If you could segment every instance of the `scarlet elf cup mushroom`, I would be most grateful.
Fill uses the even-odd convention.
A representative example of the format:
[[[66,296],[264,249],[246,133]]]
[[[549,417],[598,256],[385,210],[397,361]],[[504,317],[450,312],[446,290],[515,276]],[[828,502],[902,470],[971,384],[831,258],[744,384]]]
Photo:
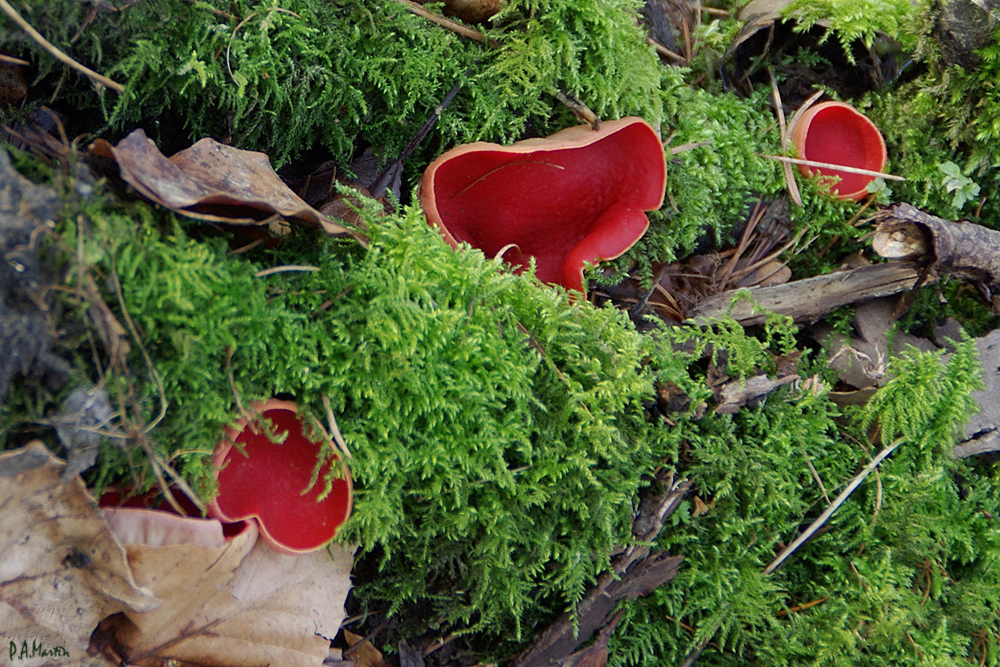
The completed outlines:
[[[815,105],[803,113],[789,130],[799,158],[814,161],[879,172],[884,170],[887,160],[887,152],[883,137],[877,127],[865,116],[852,106],[841,102],[830,101]],[[823,175],[839,177],[840,181],[831,186],[831,191],[841,199],[859,200],[868,194],[866,187],[875,177],[868,175],[852,173],[824,167],[819,168],[800,165],[799,170],[807,177],[816,171]]]
[[[272,399],[253,406],[253,410],[269,423],[269,429],[259,422],[252,425],[243,420],[226,429],[225,436],[216,449],[213,460],[218,482],[218,495],[209,506],[209,514],[227,522],[255,519],[258,525],[261,537],[280,553],[294,555],[316,550],[328,544],[349,516],[352,504],[352,482],[346,466],[343,477],[333,479],[330,494],[323,494],[333,461],[325,462],[314,479],[314,474],[322,444],[313,442],[306,436],[297,415],[297,406],[292,402]],[[273,441],[268,433],[275,435],[280,442]]]
[[[645,213],[662,206],[666,181],[665,157],[659,134],[643,119],[631,117],[602,123],[597,131],[586,125],[568,128],[546,138],[523,140],[508,146],[479,142],[463,145],[444,153],[427,167],[421,183],[420,201],[429,221],[438,227],[446,240],[454,247],[465,242],[492,257],[501,253],[511,263],[523,267],[533,256],[538,279],[582,292],[584,263],[617,258],[642,237],[650,223]]]

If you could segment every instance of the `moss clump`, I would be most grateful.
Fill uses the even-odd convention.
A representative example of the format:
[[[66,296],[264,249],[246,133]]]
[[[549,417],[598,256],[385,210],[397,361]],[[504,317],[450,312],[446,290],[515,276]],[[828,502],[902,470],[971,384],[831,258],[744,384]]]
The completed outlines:
[[[657,62],[634,19],[635,1],[511,0],[496,28],[486,31],[502,48],[490,48],[460,37],[406,11],[404,6],[390,0],[290,0],[240,1],[217,7],[209,3],[157,0],[130,5],[117,12],[100,12],[86,25],[89,6],[63,0],[25,7],[25,18],[45,31],[50,40],[82,62],[124,82],[126,90],[119,98],[108,91],[100,98],[109,128],[120,132],[142,123],[154,139],[172,142],[209,136],[232,140],[238,147],[265,151],[277,165],[313,146],[325,149],[346,165],[361,143],[375,145],[383,158],[394,158],[449,89],[469,71],[463,93],[449,109],[436,131],[440,144],[478,140],[511,140],[531,128],[544,133],[567,121],[567,114],[553,118],[554,92],[561,89],[586,101],[594,110],[609,118],[636,113],[655,123],[659,118]],[[0,38],[15,53],[40,62],[40,79],[54,87],[63,71],[12,24],[1,25]],[[97,107],[98,99],[74,73],[59,94],[79,110]]]
[[[953,459],[950,452],[958,427],[975,407],[969,393],[978,387],[981,370],[973,342],[966,340],[946,365],[939,355],[914,352],[894,362],[895,378],[864,408],[844,416],[816,389],[779,391],[763,406],[685,426],[687,472],[708,511],[696,517],[693,501],[681,509],[657,546],[686,555],[685,567],[672,584],[631,605],[610,647],[613,665],[679,664],[690,651],[711,641],[698,660],[698,665],[924,665],[997,664],[995,639],[1000,633],[996,612],[998,546],[992,518],[1000,508],[996,474]],[[884,446],[899,441],[899,449],[846,500],[827,525],[771,576],[761,570],[829,504],[816,478],[822,480],[830,499]]]
[[[64,340],[64,352],[75,355],[79,374],[96,383],[100,372],[134,424],[156,424],[149,434],[156,455],[177,467],[200,492],[210,496],[209,457],[224,424],[237,417],[236,394],[244,403],[278,394],[292,395],[308,418],[326,424],[323,397],[329,398],[353,458],[350,464],[356,491],[354,515],[340,536],[376,556],[380,573],[356,592],[365,602],[395,609],[418,600],[433,604],[436,620],[456,630],[473,630],[517,642],[531,636],[535,625],[572,606],[608,564],[613,547],[629,542],[635,497],[649,472],[676,453],[676,434],[648,414],[656,380],[667,375],[684,385],[686,359],[635,331],[627,315],[612,308],[599,309],[509,270],[475,250],[453,251],[415,208],[391,217],[368,219],[372,241],[368,249],[302,232],[279,249],[247,258],[229,255],[221,239],[194,239],[180,220],[142,204],[112,205],[104,198],[68,205],[58,230],[69,285],[86,273],[100,278],[106,300],[121,322],[132,321],[138,333],[126,366],[93,367],[93,350],[83,337]],[[142,473],[140,487],[153,485],[141,450],[104,445],[93,479],[102,484]],[[319,268],[318,272],[253,276],[259,267],[293,262]],[[70,288],[64,306],[79,311]]]

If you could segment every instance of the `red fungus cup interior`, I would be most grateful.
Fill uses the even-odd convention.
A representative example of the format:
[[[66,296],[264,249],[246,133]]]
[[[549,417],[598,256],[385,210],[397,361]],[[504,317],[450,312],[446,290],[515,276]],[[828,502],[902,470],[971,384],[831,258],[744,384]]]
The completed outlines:
[[[294,554],[315,550],[330,542],[351,512],[352,486],[346,467],[343,477],[334,479],[330,493],[321,499],[333,461],[329,461],[321,467],[316,482],[312,481],[322,445],[306,438],[292,403],[272,409],[277,400],[265,405],[261,415],[270,423],[257,422],[256,430],[244,424],[241,430],[227,429],[227,434],[236,444],[224,440],[216,454],[216,462],[219,493],[209,510],[226,521],[257,518],[262,537],[272,546],[283,553]],[[274,434],[280,443],[270,440],[268,433]]]
[[[499,256],[521,268],[533,257],[536,261],[536,275],[540,281],[583,292],[584,263],[619,257],[645,233],[649,223],[645,212],[661,207],[666,181],[666,165],[659,133],[641,118],[627,118],[603,123],[596,132],[588,126],[571,127],[546,138],[521,141],[507,146],[479,142],[453,148],[430,164],[422,179],[420,200],[430,222],[437,225],[452,246],[464,242],[483,251],[489,257]]]
[[[874,171],[882,171],[885,167],[887,158],[885,143],[877,127],[865,116],[848,104],[829,102],[815,106],[804,114],[792,131],[794,139],[800,158]],[[839,177],[839,182],[831,186],[831,191],[841,198],[859,200],[867,194],[866,187],[875,177],[832,169],[800,166],[802,173],[808,175],[817,171],[823,175]]]

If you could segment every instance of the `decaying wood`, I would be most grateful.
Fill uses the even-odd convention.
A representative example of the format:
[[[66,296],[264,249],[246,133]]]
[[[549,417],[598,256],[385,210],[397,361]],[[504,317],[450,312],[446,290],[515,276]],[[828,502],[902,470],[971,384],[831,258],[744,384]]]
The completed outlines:
[[[976,341],[979,358],[983,368],[983,377],[984,387],[981,391],[973,392],[971,396],[979,405],[979,412],[971,416],[964,428],[965,439],[953,448],[953,455],[958,458],[1000,451],[1000,330],[995,330]]]
[[[548,667],[566,660],[597,631],[611,624],[611,616],[620,601],[647,595],[676,576],[683,558],[670,555],[662,551],[651,552],[649,545],[662,529],[665,521],[678,506],[691,486],[687,479],[675,483],[672,473],[661,480],[661,484],[650,488],[643,494],[638,515],[633,523],[633,535],[639,543],[623,550],[612,558],[614,573],[605,573],[577,606],[575,623],[572,615],[566,613],[536,639],[531,648],[514,662],[515,667]]]
[[[708,320],[728,315],[744,326],[760,324],[766,320],[765,311],[790,316],[797,322],[812,322],[842,306],[909,290],[921,283],[933,280],[934,275],[922,276],[925,272],[921,264],[909,260],[884,264],[867,266],[791,282],[783,285],[751,288],[747,290],[731,290],[702,301],[689,314],[689,318],[700,324],[706,324]],[[739,292],[747,293],[749,297],[732,302]]]
[[[898,204],[877,214],[879,224],[872,241],[873,249],[885,258],[926,259],[937,272],[950,274],[974,282],[983,289],[995,314],[1000,312],[1000,232],[969,222],[952,222],[926,213],[908,204]]]
[[[798,375],[794,374],[772,379],[763,374],[740,380],[733,380],[725,384],[719,392],[721,401],[715,410],[715,414],[734,414],[742,407],[759,403],[762,398],[779,387],[789,384],[801,379]]]

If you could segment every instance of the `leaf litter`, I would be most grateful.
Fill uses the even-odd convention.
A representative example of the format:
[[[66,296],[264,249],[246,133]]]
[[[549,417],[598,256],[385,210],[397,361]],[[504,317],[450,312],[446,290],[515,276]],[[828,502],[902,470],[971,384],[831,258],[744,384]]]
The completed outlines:
[[[143,196],[181,215],[205,221],[245,225],[264,225],[278,216],[321,227],[326,233],[337,236],[348,236],[354,234],[307,204],[282,182],[271,166],[268,156],[262,153],[237,149],[208,138],[201,139],[190,147],[167,159],[140,128],[132,132],[114,146],[99,138],[91,147],[92,154],[113,159],[118,165],[122,178]]]
[[[44,647],[50,653],[18,662],[26,667],[50,665],[103,665],[124,660],[131,664],[161,664],[166,660],[215,665],[321,665],[344,617],[344,604],[349,588],[353,553],[339,545],[302,556],[283,556],[257,540],[253,526],[218,547],[189,543],[150,546],[149,534],[157,530],[134,531],[122,541],[78,476],[62,484],[61,477],[66,464],[52,455],[39,440],[0,456],[0,576],[0,625],[9,641]],[[141,509],[147,515],[163,515],[153,520],[210,522]]]

